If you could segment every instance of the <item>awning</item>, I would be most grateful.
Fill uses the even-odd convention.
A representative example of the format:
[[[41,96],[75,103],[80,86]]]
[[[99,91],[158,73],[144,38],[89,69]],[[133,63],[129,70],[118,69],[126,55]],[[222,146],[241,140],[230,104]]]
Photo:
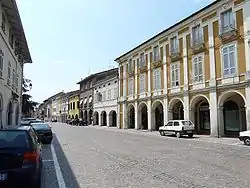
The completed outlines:
[[[90,96],[89,99],[89,103],[93,102],[92,101],[92,96]]]
[[[87,102],[87,98],[84,99],[84,104],[88,103]]]

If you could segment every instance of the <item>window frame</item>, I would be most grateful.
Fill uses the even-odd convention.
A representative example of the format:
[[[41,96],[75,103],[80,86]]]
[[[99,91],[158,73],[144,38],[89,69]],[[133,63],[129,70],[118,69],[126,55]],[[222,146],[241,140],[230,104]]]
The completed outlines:
[[[11,70],[12,68],[10,60],[8,63],[7,79],[7,85],[10,86],[11,84]]]
[[[172,63],[170,66],[170,72],[171,82],[171,86],[172,88],[176,88],[180,87],[181,83],[180,85],[180,62],[178,61],[179,62]],[[173,72],[172,67],[177,65],[178,69],[178,80],[174,80],[173,81],[172,74],[172,70]],[[175,72],[176,68],[174,68],[174,78],[176,78],[176,76]],[[179,84],[177,86],[176,83],[178,81]],[[173,85],[173,82],[175,82],[175,85]]]
[[[129,73],[133,72],[133,59],[129,59],[128,64],[128,71]]]
[[[134,93],[134,77],[130,77],[128,80],[128,95],[133,95]]]
[[[203,43],[204,43],[204,35],[203,26],[200,24],[199,24],[192,26],[191,31],[192,46],[197,45]],[[195,36],[194,32],[196,28],[199,28],[198,35],[198,39],[195,38],[194,36]]]
[[[160,50],[159,45],[157,45],[153,47],[152,55],[153,57],[153,62],[158,61],[160,58]]]
[[[227,78],[234,77],[238,75],[238,53],[237,48],[238,50],[238,45],[236,41],[234,41],[234,42],[226,44],[226,45],[221,46],[220,52],[221,54],[221,74],[223,78]],[[234,46],[234,52],[235,68],[235,72],[234,74],[230,74],[226,75],[224,73],[224,55],[223,50],[224,48],[228,48],[228,50],[230,46]],[[230,66],[230,61],[228,63]],[[229,70],[231,69],[230,67]],[[228,53],[229,55],[229,52]]]
[[[204,59],[204,53],[199,53],[201,54],[198,54],[192,57],[192,83],[201,83],[205,82],[205,74]],[[203,58],[202,59],[202,76],[200,75],[199,70],[200,70],[199,67],[199,57]],[[197,57],[198,71],[198,75],[196,76],[195,73],[195,63],[194,61]],[[196,82],[195,77],[197,77],[198,77],[198,79]],[[200,76],[202,77],[202,80],[199,80]]]
[[[145,55],[145,54],[143,51],[140,55],[139,62],[139,67],[141,68],[146,66]]]
[[[154,85],[153,83],[154,88],[153,86],[154,91],[162,90],[161,89],[161,68],[156,68],[158,69],[154,69],[153,72],[153,81]],[[157,84],[155,83],[158,82]]]
[[[170,39],[170,54],[180,53],[178,52],[180,52],[179,47],[179,42],[178,37],[176,34],[174,37],[173,35]],[[174,43],[171,41],[175,41],[172,39],[176,39],[176,44],[175,42],[176,46],[175,50],[173,50],[174,48],[173,49],[174,44],[173,46]]]
[[[146,74],[144,73],[139,76],[140,81],[139,84],[140,88],[138,89],[140,89],[140,93],[145,93],[146,89],[145,91],[145,85],[146,79],[145,81],[146,77]]]

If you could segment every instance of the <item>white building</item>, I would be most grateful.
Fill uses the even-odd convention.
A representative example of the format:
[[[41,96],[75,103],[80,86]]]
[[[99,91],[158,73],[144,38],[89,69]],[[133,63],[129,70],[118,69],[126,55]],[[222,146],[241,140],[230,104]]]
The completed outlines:
[[[18,10],[17,6],[15,1],[0,1],[0,22],[1,26],[0,31],[0,125],[4,127],[11,126],[19,125],[20,121],[21,113],[22,89],[23,65],[26,63],[32,63],[30,54],[24,32]]]
[[[108,126],[113,127],[117,127],[118,123],[117,122],[117,108],[118,86],[118,69],[112,69],[107,71],[106,71],[101,74],[98,74],[96,80],[95,84],[93,85],[94,91],[94,100],[93,107],[94,111],[93,120],[94,125]]]

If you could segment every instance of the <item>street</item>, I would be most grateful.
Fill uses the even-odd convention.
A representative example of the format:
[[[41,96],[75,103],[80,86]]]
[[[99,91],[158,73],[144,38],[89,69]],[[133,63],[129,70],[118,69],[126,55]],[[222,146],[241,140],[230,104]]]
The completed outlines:
[[[213,188],[218,187],[249,187],[250,183],[250,147],[245,146],[236,139],[211,138],[209,137],[182,138],[178,139],[171,136],[167,136],[161,137],[157,132],[149,132],[122,130],[116,128],[92,127],[83,127],[71,126],[60,123],[51,123],[54,134],[53,144],[44,146],[43,153],[43,163],[42,188],[83,188],[90,187],[96,188],[127,187],[158,188],[163,187],[167,188],[182,187],[209,187]]]

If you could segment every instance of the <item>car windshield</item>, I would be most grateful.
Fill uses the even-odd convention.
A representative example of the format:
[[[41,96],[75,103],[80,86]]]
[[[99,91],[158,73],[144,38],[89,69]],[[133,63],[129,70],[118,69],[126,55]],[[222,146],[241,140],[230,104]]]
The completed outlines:
[[[50,129],[49,125],[47,124],[39,124],[35,123],[37,124],[31,124],[32,126],[35,130],[38,129]]]
[[[25,131],[0,131],[0,149],[3,148],[26,148],[28,143],[26,133]]]
[[[34,120],[30,121],[30,123],[43,123],[43,121],[41,120]]]
[[[192,125],[192,122],[190,121],[182,121],[182,124],[185,125]]]

